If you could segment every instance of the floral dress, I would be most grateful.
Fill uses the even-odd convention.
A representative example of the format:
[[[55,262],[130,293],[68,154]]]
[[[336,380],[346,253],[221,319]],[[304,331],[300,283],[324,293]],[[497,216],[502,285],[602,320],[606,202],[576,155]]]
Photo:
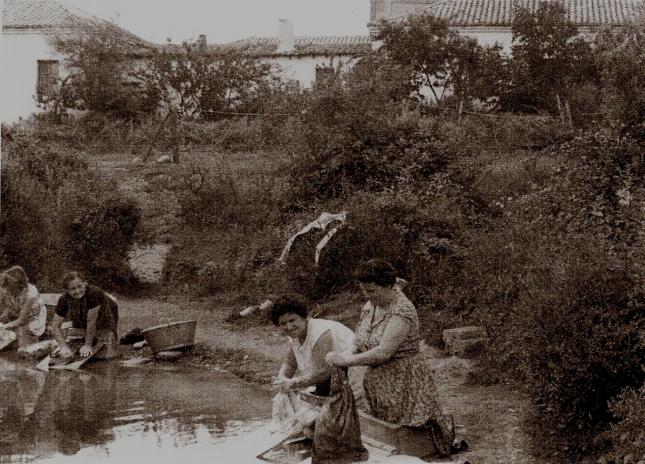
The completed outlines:
[[[369,367],[365,373],[364,386],[366,397],[375,416],[384,421],[405,426],[431,428],[435,444],[440,453],[448,455],[455,434],[449,418],[444,415],[438,400],[438,394],[433,381],[430,358],[419,350],[419,322],[416,310],[401,290],[395,287],[396,297],[392,303],[384,308],[366,303],[362,310],[361,317],[356,330],[356,339],[359,352],[364,352],[379,345],[390,319],[395,315],[409,320],[411,327],[407,338],[390,359],[381,365]]]

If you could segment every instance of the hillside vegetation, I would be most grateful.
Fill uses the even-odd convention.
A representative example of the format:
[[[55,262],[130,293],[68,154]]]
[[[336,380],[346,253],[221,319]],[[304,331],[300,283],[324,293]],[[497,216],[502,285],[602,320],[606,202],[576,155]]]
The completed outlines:
[[[3,127],[1,264],[21,263],[42,287],[53,286],[62,266],[79,266],[102,284],[136,290],[138,284],[123,261],[132,244],[163,241],[172,245],[165,274],[164,290],[202,294],[229,293],[241,304],[256,304],[274,292],[297,291],[330,308],[343,292],[354,291],[351,273],[356,262],[376,256],[389,259],[410,283],[407,290],[419,310],[427,343],[440,345],[441,329],[474,323],[486,327],[491,343],[480,364],[490,382],[510,382],[527,391],[535,406],[535,450],[550,462],[635,461],[645,455],[642,427],[645,285],[644,212],[645,98],[645,29],[637,25],[598,34],[593,45],[581,40],[556,4],[545,4],[534,15],[519,11],[512,58],[454,34],[442,21],[420,16],[382,29],[383,48],[369,55],[347,73],[336,72],[310,90],[296,89],[262,73],[241,100],[203,99],[201,93],[174,98],[148,92],[132,92],[130,98],[163,98],[168,112],[115,114],[112,108],[87,107],[83,116],[68,116],[63,101],[25,123]],[[312,254],[319,237],[315,234],[298,241],[285,265],[276,261],[289,237],[321,213],[347,211],[349,220],[323,250],[317,267]],[[173,204],[164,234],[152,226],[141,197]],[[188,77],[208,89],[221,77],[216,73]],[[200,60],[199,44],[186,44],[185,60]],[[256,116],[216,118],[217,112],[253,112]],[[226,67],[242,66],[230,57],[209,57]],[[152,163],[161,154],[169,154],[175,163]],[[421,47],[429,35],[444,47]],[[154,76],[148,75],[139,82],[145,91]],[[428,85],[435,101],[425,101]],[[158,73],[168,72],[159,57]],[[549,41],[550,53],[539,47]]]

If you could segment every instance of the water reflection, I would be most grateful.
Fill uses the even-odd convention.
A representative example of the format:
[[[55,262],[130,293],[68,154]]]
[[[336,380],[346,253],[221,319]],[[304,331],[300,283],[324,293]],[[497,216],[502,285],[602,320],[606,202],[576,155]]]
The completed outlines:
[[[82,462],[89,460],[109,460],[115,462],[126,462],[117,456],[129,446],[140,454],[146,449],[157,451],[161,449],[186,448],[193,445],[208,446],[226,441],[241,426],[259,418],[270,417],[270,395],[224,374],[210,371],[197,371],[185,368],[164,370],[155,365],[138,368],[125,368],[114,362],[99,362],[86,370],[73,372],[60,371],[40,372],[21,361],[0,359],[0,462],[28,462],[47,458],[71,456],[83,457]]]

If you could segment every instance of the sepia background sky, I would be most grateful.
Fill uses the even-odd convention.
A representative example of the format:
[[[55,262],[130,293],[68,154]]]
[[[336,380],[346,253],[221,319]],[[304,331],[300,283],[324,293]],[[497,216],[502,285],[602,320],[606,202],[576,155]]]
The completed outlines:
[[[224,43],[251,36],[277,36],[279,18],[293,18],[295,35],[367,35],[367,22],[369,18],[369,0],[64,0],[90,13],[111,21],[145,39],[160,43],[169,38],[177,44],[205,33],[209,43]]]

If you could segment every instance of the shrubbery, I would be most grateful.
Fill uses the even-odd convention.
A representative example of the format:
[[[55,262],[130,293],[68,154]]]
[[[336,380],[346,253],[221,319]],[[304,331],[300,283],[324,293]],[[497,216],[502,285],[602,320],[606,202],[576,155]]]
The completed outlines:
[[[645,385],[638,388],[626,389],[610,403],[610,411],[618,420],[606,435],[611,445],[611,450],[608,454],[606,461],[623,462],[634,462],[638,459],[642,460],[645,454]]]
[[[98,283],[122,283],[130,278],[125,262],[126,252],[132,242],[139,219],[137,208],[118,194],[114,184],[101,178],[77,155],[54,150],[33,140],[33,136],[17,130],[12,136],[12,140],[3,139],[2,188],[2,245],[1,256],[3,267],[16,263],[23,265],[33,280],[43,281],[55,288],[59,282],[52,282],[64,267],[77,268],[87,273],[89,278]]]
[[[202,102],[200,95],[188,95],[185,112],[196,119],[216,108],[259,114],[211,121],[181,119],[163,128],[159,119],[130,129],[91,117],[65,121],[40,139],[62,143],[112,132],[136,147],[166,149],[181,140],[188,146],[214,146],[223,151],[282,150],[293,157],[289,168],[242,185],[222,162],[190,165],[179,199],[187,248],[200,253],[197,242],[209,238],[208,256],[183,261],[172,254],[168,277],[175,283],[196,283],[201,294],[233,290],[255,302],[275,291],[296,290],[320,300],[350,286],[353,265],[372,256],[389,259],[410,283],[406,290],[417,306],[427,341],[439,345],[443,328],[473,324],[485,326],[491,341],[481,362],[493,379],[518,383],[532,394],[539,420],[554,432],[539,446],[544,450],[566,441],[567,451],[559,457],[571,461],[601,450],[605,439],[613,446],[609,458],[643,454],[635,433],[642,425],[643,344],[645,252],[643,246],[642,205],[645,200],[643,150],[643,66],[642,27],[604,32],[597,37],[593,56],[557,5],[546,5],[534,15],[521,11],[514,31],[518,40],[511,60],[451,34],[446,25],[431,18],[412,19],[384,32],[384,48],[368,55],[347,73],[336,73],[307,91],[261,79],[243,101],[225,102],[215,93]],[[9,164],[3,163],[3,262],[23,261],[30,273],[38,273],[53,257],[38,253],[62,253],[70,262],[89,257],[86,270],[119,279],[121,258],[139,219],[135,207],[117,196],[80,159],[30,145],[15,131],[9,131]],[[322,212],[348,211],[348,222],[322,252],[315,267],[312,252],[323,232],[300,239],[285,265],[275,262],[289,235]],[[423,77],[457,92],[434,108],[423,104],[418,94]],[[535,113],[531,115],[463,112],[480,97],[490,107]],[[430,35],[436,48],[417,50]],[[79,193],[53,195],[61,185]],[[597,115],[578,114],[592,107]],[[544,53],[546,44],[558,53]],[[22,163],[10,162],[19,153]]]
[[[44,103],[44,107],[56,113],[64,112],[68,109],[77,109],[103,113],[119,119],[129,119],[152,113],[157,109],[161,96],[155,87],[144,86],[142,81],[136,78],[136,68],[132,64],[132,58],[141,57],[149,52],[147,44],[136,37],[130,36],[123,30],[112,24],[94,22],[90,24],[80,23],[69,24],[74,33],[55,34],[51,36],[50,43],[57,52],[65,55],[65,63],[69,74],[62,80],[58,94]]]

